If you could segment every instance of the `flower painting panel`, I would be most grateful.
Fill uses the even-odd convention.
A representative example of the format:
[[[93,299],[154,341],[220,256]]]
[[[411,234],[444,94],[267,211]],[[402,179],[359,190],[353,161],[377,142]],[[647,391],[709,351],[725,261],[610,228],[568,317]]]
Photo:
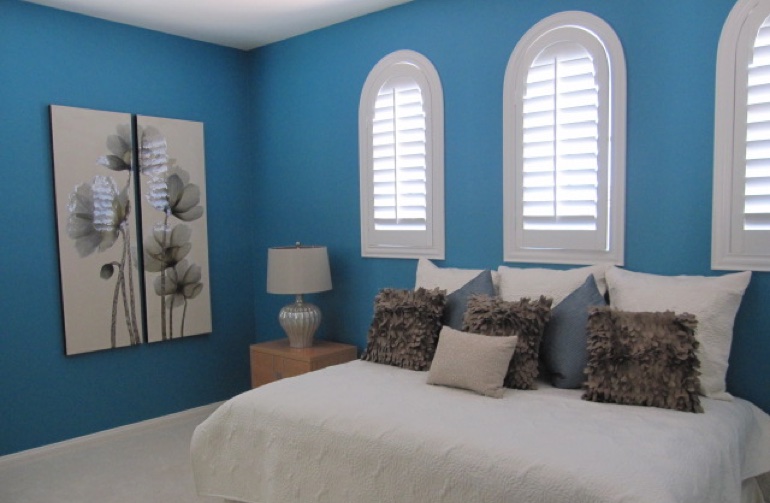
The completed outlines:
[[[148,341],[154,342],[210,333],[212,329],[209,280],[205,177],[205,158],[203,124],[199,122],[141,116],[137,116],[139,183],[141,196],[142,234]]]
[[[55,191],[61,284],[66,354],[70,355],[140,344],[142,340],[141,305],[136,246],[137,242],[134,197],[134,174],[131,168],[132,148],[132,116],[127,114],[51,105],[51,118]]]

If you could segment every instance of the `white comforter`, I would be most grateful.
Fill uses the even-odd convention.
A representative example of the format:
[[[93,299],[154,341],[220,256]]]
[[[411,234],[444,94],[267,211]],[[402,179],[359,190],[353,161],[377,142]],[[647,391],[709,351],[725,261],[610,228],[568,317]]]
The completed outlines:
[[[594,403],[581,400],[579,390],[558,390],[542,385],[538,391],[507,390],[503,399],[483,397],[470,392],[425,384],[427,374],[361,361],[355,361],[253,389],[226,402],[195,430],[191,446],[195,480],[199,493],[252,503],[320,502],[343,503],[427,502],[458,503],[506,502],[547,503],[727,503],[740,501],[742,480],[770,471],[770,417],[748,402],[738,399],[731,402],[703,399],[704,415],[651,408]]]

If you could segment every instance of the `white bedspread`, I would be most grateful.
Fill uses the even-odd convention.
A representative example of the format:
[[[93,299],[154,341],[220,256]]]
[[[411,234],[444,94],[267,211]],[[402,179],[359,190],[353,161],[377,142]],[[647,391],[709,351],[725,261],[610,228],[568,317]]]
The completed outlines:
[[[195,430],[191,446],[195,482],[201,494],[254,503],[320,502],[343,503],[427,502],[630,503],[723,503],[740,501],[742,480],[770,471],[770,417],[745,400],[723,401],[703,399],[704,415],[650,408],[593,403],[580,400],[580,391],[544,387],[537,391],[507,390],[503,399],[488,398],[465,391],[426,384],[427,374],[361,361],[355,361],[253,389],[226,402]]]

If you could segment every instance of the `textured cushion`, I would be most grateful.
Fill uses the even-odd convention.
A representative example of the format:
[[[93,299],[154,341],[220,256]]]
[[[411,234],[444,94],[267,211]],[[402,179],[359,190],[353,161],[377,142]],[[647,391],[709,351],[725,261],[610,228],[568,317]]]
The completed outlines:
[[[427,383],[467,389],[488,396],[499,398],[503,396],[503,384],[517,341],[517,336],[503,337],[492,337],[458,331],[448,326],[444,326],[441,331],[435,355],[429,373]]]
[[[492,280],[491,271],[485,270],[478,275],[459,289],[447,295],[444,313],[442,320],[443,324],[458,330],[462,330],[462,323],[468,300],[472,294],[481,294],[494,296],[496,293]]]
[[[544,364],[551,384],[558,388],[573,389],[580,388],[585,378],[584,371],[588,359],[587,342],[588,335],[586,328],[589,306],[605,306],[606,302],[598,289],[593,275],[589,274],[583,285],[569,295],[557,306],[552,309],[550,321],[546,325],[540,350],[540,356]]]
[[[526,298],[510,302],[488,296],[476,295],[469,299],[463,323],[463,331],[490,336],[518,336],[517,345],[504,382],[505,386],[520,389],[536,389],[535,379],[538,375],[538,358],[540,344],[544,328],[550,317],[551,300],[541,296],[537,301]]]
[[[628,271],[613,267],[606,272],[610,296],[610,304],[617,309],[628,311],[662,311],[687,312],[696,316],[698,323],[695,335],[699,343],[698,355],[701,366],[701,393],[711,398],[731,399],[731,395],[727,394],[725,379],[732,340],[734,319],[751,276],[750,271],[712,277],[696,276],[662,276]]]
[[[589,337],[588,343],[589,355],[583,399],[593,401],[658,407],[690,412],[703,412],[699,399],[698,361],[696,350],[698,343],[693,332],[698,322],[692,314],[676,314],[672,312],[626,312],[614,310],[608,307],[592,308],[588,323]]]
[[[445,303],[445,294],[438,289],[428,290],[421,288],[414,290],[382,289],[375,298],[373,319],[369,329],[367,346],[361,358],[368,361],[386,364],[413,370],[427,370],[434,355],[438,336],[442,326],[441,321]]]
[[[418,261],[416,272],[416,279],[415,288],[421,288],[432,289],[437,288],[445,290],[449,294],[459,289],[479,275],[484,270],[480,269],[446,268],[442,268],[437,266],[427,259],[421,257]],[[499,277],[497,271],[491,271],[492,279],[496,292],[499,281]]]
[[[586,267],[563,270],[556,270],[540,268],[515,268],[504,266],[499,267],[500,280],[499,293],[501,298],[508,301],[514,301],[524,297],[535,298],[542,295],[553,299],[553,307],[555,307],[572,292],[582,285],[589,274],[593,274],[598,288],[602,296],[606,292],[605,265],[596,265]]]

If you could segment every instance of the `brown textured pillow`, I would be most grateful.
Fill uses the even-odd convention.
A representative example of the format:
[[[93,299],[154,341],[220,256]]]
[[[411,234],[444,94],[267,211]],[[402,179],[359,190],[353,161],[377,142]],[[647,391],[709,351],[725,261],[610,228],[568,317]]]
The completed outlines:
[[[703,412],[698,395],[699,385],[699,362],[696,352],[698,344],[694,334],[697,323],[695,315],[670,312],[627,312],[605,307],[592,307],[587,324],[589,357],[586,371],[583,399],[592,401],[657,407],[692,412]]]
[[[446,300],[445,291],[437,289],[430,290],[419,288],[413,291],[387,288],[380,291],[375,298],[374,315],[368,334],[368,343],[361,359],[377,363],[387,364],[412,370],[427,370],[435,352],[438,336],[442,326],[441,321]]]
[[[463,322],[463,331],[490,336],[519,336],[514,354],[509,365],[504,383],[506,387],[528,390],[537,388],[535,381],[538,375],[538,360],[540,343],[545,326],[549,319],[552,299],[541,296],[537,301],[523,298],[518,301],[504,301],[499,298],[482,295],[471,296],[468,302]]]

